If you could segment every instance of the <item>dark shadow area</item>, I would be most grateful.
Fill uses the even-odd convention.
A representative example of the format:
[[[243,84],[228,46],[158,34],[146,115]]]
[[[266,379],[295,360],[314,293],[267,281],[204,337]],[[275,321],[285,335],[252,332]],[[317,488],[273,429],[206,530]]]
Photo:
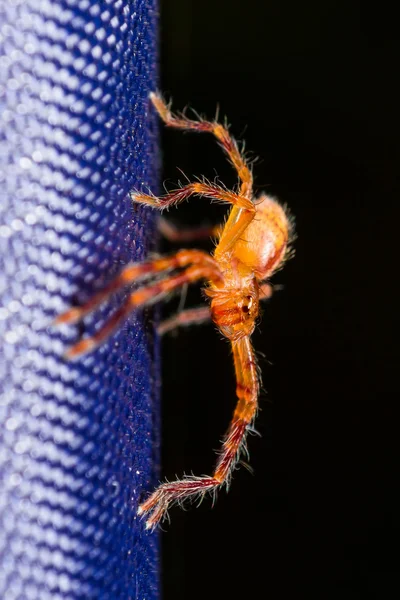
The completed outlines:
[[[396,88],[399,59],[397,20],[381,6],[342,2],[177,1],[162,5],[162,89],[178,110],[188,105],[212,118],[219,102],[221,115],[227,115],[233,133],[259,159],[254,168],[257,191],[264,190],[287,203],[296,219],[296,256],[273,281],[285,286],[267,305],[253,343],[260,355],[264,387],[256,428],[262,435],[248,440],[254,477],[242,468],[235,475],[229,495],[222,491],[213,509],[210,500],[185,512],[173,508],[164,538],[164,600],[268,598],[316,598],[350,600],[399,596],[398,400],[394,326],[397,316],[395,272],[399,214],[399,95]],[[227,427],[235,402],[235,385],[229,347],[209,325],[182,331],[163,342],[163,474],[170,478],[185,472],[210,473],[215,461],[213,452]],[[165,181],[170,187],[185,174],[220,178],[230,187],[236,180],[221,151],[210,137],[163,131]],[[168,213],[175,224],[203,224],[221,219],[226,209],[198,198]],[[188,294],[187,305],[198,303],[199,292]]]

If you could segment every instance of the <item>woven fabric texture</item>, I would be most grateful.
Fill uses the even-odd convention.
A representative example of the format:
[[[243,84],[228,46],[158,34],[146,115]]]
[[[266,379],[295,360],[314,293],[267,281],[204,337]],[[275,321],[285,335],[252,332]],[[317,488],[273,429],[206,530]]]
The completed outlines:
[[[158,535],[147,533],[136,515],[137,505],[158,480],[158,346],[154,340],[152,322],[147,312],[133,314],[122,329],[93,354],[71,363],[62,358],[66,346],[97,329],[120,304],[126,291],[119,292],[79,326],[51,327],[52,318],[73,304],[79,304],[111,280],[125,263],[143,258],[153,249],[154,225],[152,212],[132,205],[127,195],[131,188],[155,189],[157,170],[157,124],[148,102],[148,92],[156,87],[156,0],[3,0],[0,4],[1,197],[0,210],[0,329],[2,341],[0,363],[0,598],[8,600],[129,599],[151,600],[158,597]]]

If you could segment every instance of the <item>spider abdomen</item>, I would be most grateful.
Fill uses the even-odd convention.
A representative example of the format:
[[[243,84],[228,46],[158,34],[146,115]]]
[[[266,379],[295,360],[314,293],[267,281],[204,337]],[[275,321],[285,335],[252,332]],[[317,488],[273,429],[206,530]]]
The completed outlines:
[[[256,214],[253,220],[236,243],[233,249],[233,253],[236,259],[253,271],[258,281],[268,278],[278,269],[285,257],[290,233],[290,222],[282,206],[276,200],[264,194],[256,202]]]

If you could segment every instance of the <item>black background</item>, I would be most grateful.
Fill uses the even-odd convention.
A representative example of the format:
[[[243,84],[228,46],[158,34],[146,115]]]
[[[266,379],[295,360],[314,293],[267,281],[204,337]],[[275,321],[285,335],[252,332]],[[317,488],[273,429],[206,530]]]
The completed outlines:
[[[254,168],[257,192],[263,190],[287,203],[296,219],[296,256],[273,281],[285,285],[265,307],[261,326],[253,338],[263,373],[264,392],[256,427],[262,436],[249,438],[253,476],[244,467],[237,471],[229,494],[222,491],[213,509],[209,498],[197,509],[173,510],[163,538],[164,599],[309,598],[339,599],[399,598],[398,394],[395,367],[395,290],[397,286],[399,120],[397,19],[381,3],[296,1],[169,0],[162,3],[161,86],[178,111],[188,105],[213,118],[218,103],[231,124],[231,131],[259,159]],[[210,325],[186,329],[163,340],[163,476],[211,473],[215,460],[214,452],[228,424],[235,402],[234,379],[229,346]],[[185,175],[218,176],[231,187],[236,177],[212,137],[163,131],[164,179],[170,188]],[[226,210],[201,199],[195,199],[168,214],[175,223],[196,225],[217,222]],[[196,290],[188,294],[186,305],[197,305],[201,294]],[[177,309],[179,299],[175,299],[166,311]],[[162,249],[169,252],[175,249],[166,243]]]

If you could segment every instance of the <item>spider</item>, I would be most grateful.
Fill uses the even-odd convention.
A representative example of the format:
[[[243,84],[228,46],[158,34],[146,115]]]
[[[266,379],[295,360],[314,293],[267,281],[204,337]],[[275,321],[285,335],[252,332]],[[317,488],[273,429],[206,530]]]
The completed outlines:
[[[167,514],[168,508],[174,503],[203,496],[208,492],[215,492],[224,485],[229,486],[231,476],[242,452],[246,451],[245,443],[246,433],[250,430],[257,411],[259,390],[258,370],[251,338],[259,312],[259,302],[270,297],[273,290],[269,280],[288,256],[293,224],[285,210],[275,199],[265,194],[254,198],[252,172],[227,128],[216,121],[190,120],[184,113],[175,115],[159,93],[150,93],[150,99],[161,119],[169,127],[197,132],[208,132],[214,135],[237,172],[239,182],[237,190],[233,191],[215,183],[198,181],[181,186],[161,197],[135,192],[130,194],[133,201],[161,211],[192,196],[200,196],[217,200],[230,205],[230,212],[224,226],[213,230],[218,239],[212,255],[198,249],[182,249],[172,255],[126,266],[113,282],[80,307],[72,308],[55,319],[57,324],[78,322],[105,300],[113,292],[129,284],[141,282],[107,323],[93,336],[79,341],[67,351],[67,358],[75,358],[95,349],[116,330],[132,310],[163,299],[171,292],[187,284],[200,281],[206,281],[205,294],[209,301],[209,306],[185,310],[162,324],[160,328],[161,333],[182,325],[202,322],[210,318],[231,344],[236,380],[237,405],[227,432],[212,476],[185,476],[180,480],[162,483],[138,508],[138,514],[146,517],[146,528],[153,529]],[[202,230],[180,231],[161,219],[160,224],[161,232],[174,241],[198,239],[208,232]]]

